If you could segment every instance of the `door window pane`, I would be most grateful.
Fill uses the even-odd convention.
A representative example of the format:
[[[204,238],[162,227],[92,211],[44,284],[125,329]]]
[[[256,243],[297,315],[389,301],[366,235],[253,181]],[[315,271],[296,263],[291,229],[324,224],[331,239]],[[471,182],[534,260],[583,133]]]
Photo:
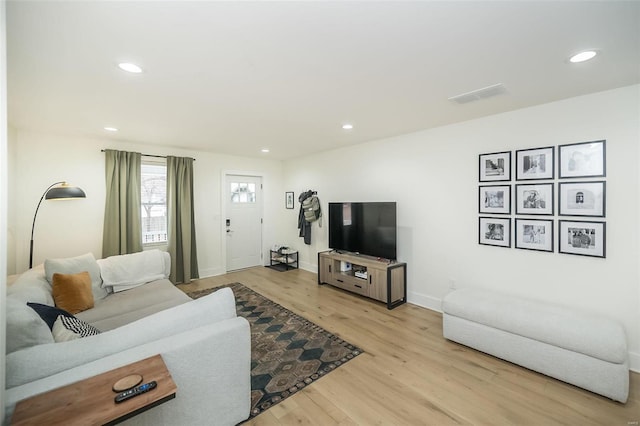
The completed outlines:
[[[231,201],[233,203],[256,203],[256,187],[255,183],[238,182],[236,183],[230,183]]]

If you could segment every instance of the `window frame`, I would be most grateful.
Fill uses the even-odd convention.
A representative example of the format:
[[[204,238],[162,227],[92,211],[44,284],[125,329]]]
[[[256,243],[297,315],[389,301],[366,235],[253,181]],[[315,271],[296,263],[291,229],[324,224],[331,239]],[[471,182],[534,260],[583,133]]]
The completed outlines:
[[[141,198],[140,202],[141,212],[141,236],[143,248],[166,247],[168,243],[168,229],[167,206],[166,186],[167,174],[167,165],[166,158],[162,158],[146,156],[143,155],[141,162],[141,180],[140,184],[141,192]],[[143,203],[143,178],[144,174],[143,169],[146,166],[160,166],[164,167],[165,194],[164,203],[150,203],[160,206],[164,205],[165,213],[165,223],[166,239],[163,241],[157,241],[145,242],[145,227],[143,222],[145,209],[145,204],[148,205],[149,203]]]

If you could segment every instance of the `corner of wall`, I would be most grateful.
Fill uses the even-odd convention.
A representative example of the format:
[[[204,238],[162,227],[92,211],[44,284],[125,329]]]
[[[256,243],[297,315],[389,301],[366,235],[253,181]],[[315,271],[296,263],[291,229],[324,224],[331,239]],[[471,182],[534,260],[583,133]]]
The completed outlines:
[[[6,2],[3,1],[0,5],[0,32],[2,35],[0,38],[0,52],[0,92],[2,95],[0,98],[0,229],[4,230],[8,228],[7,216],[8,212],[7,201],[7,180],[8,176],[7,167],[7,139],[9,131],[7,123],[7,105],[6,92],[7,85],[6,36]],[[5,232],[0,232],[0,335],[6,336],[6,296],[7,258],[7,241]],[[5,364],[6,343],[4,337],[0,341],[0,401],[5,401]],[[0,423],[5,417],[5,408],[4,403],[0,403]]]

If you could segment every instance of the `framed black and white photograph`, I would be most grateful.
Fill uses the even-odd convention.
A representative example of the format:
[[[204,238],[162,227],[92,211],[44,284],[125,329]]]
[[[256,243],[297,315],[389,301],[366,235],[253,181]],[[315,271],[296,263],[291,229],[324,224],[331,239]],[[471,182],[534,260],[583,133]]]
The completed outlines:
[[[605,217],[606,201],[606,181],[593,181],[591,182],[563,182],[559,183],[559,215],[566,216],[578,216]]]
[[[533,219],[525,219],[515,218],[515,247],[520,249],[535,250],[540,251],[553,252],[554,237],[553,232],[553,220]]]
[[[554,147],[545,147],[543,148],[536,148],[516,151],[516,180],[554,179]]]
[[[504,181],[511,181],[511,154],[510,150],[505,152],[501,152],[484,154],[479,154],[479,182]]]
[[[598,257],[604,258],[606,253],[606,222],[570,221],[560,220],[558,233],[559,237],[559,253]]]
[[[606,176],[606,140],[586,142],[571,144],[559,145],[559,178],[590,177],[602,177]]]
[[[539,215],[553,215],[554,209],[554,187],[553,183],[545,183],[543,184],[519,184],[515,185],[516,214]]]
[[[511,236],[510,231],[511,223],[511,219],[506,218],[479,217],[479,244],[511,248]]]
[[[479,186],[479,213],[500,214],[511,214],[511,185],[494,185],[492,186]]]
[[[285,207],[288,209],[294,209],[294,192],[285,192]]]

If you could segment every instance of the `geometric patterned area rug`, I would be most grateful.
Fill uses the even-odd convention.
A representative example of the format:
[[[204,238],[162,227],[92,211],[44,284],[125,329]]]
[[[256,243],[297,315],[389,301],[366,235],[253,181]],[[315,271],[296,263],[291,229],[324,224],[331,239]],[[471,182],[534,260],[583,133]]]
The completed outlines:
[[[222,287],[230,287],[235,294],[237,315],[246,318],[250,324],[251,334],[251,412],[249,420],[324,376],[361,353],[363,351],[310,321],[292,312],[240,283],[233,283],[211,289],[186,292],[193,299],[212,293]]]

